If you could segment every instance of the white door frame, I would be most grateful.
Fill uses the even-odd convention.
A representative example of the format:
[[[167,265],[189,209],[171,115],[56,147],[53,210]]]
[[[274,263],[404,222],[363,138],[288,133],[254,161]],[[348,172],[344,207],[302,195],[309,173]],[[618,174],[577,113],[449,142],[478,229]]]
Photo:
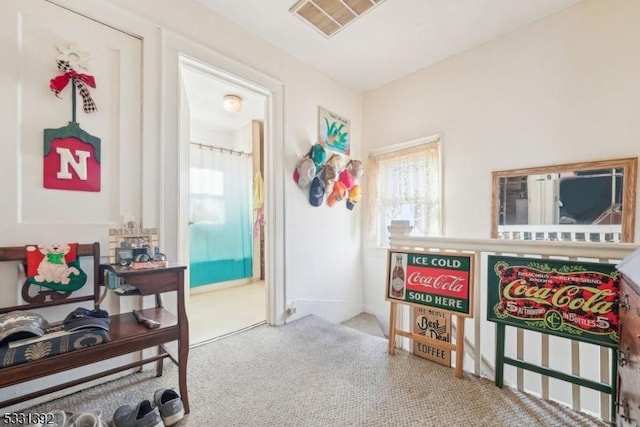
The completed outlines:
[[[177,254],[178,263],[185,264],[189,263],[189,228],[188,224],[189,168],[189,147],[186,143],[176,149],[169,146],[180,140],[179,129],[179,106],[177,102],[179,93],[179,77],[178,73],[179,57],[184,56],[193,61],[200,62],[219,77],[230,82],[244,86],[265,95],[267,101],[264,128],[265,236],[265,272],[266,322],[271,325],[278,325],[284,323],[285,298],[284,291],[284,205],[283,122],[283,87],[282,83],[262,73],[176,34],[163,31],[164,81],[164,107],[163,117],[165,125],[163,165],[178,159],[179,167],[177,174],[177,190],[180,194],[178,206],[169,207],[167,202],[161,201],[162,209],[160,222],[162,235],[173,234],[170,228],[176,228]],[[169,177],[163,177],[167,184],[162,187],[168,189],[173,186],[169,183]],[[176,216],[177,222],[172,226],[171,217]],[[178,211],[171,213],[167,210],[173,209]]]

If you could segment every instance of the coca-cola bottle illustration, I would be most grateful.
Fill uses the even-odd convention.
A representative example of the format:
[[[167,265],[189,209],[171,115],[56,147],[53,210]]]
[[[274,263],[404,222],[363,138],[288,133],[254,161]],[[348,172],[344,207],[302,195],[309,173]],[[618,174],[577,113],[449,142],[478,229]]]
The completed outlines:
[[[391,296],[394,297],[399,298],[403,297],[404,293],[405,279],[405,273],[402,261],[402,255],[396,255],[396,262],[394,267],[392,271],[391,288]]]

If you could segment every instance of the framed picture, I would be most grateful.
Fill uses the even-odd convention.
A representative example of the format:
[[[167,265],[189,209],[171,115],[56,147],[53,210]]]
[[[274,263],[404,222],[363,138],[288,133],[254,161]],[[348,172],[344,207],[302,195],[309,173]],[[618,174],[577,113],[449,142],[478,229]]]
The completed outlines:
[[[318,106],[318,141],[327,149],[337,152],[341,154],[350,155],[350,121],[320,106]]]
[[[120,247],[116,247],[115,250],[115,264],[119,264],[123,261],[132,261],[134,258],[133,248]]]
[[[138,254],[144,252],[153,255],[158,245],[157,228],[146,228],[124,227],[126,228],[109,229],[109,263],[118,263],[123,259],[132,259]]]

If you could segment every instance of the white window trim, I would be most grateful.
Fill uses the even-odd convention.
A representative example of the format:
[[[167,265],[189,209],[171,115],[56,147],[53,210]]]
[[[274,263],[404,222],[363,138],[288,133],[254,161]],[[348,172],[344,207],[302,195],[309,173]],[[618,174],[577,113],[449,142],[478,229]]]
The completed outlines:
[[[370,152],[369,156],[375,156],[405,149],[424,144],[435,142],[441,142],[441,138],[439,134],[435,134],[427,137],[421,138],[399,143],[377,149]],[[438,146],[440,163],[442,163],[441,154],[441,148],[439,143]]]

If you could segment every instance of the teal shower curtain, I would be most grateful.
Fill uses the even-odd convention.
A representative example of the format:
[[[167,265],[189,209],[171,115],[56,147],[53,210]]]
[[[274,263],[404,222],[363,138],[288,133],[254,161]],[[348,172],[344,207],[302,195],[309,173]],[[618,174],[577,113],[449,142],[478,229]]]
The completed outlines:
[[[245,155],[191,145],[190,195],[190,286],[193,287],[252,277],[252,258],[253,248],[252,225],[253,198],[252,191],[252,157]]]

